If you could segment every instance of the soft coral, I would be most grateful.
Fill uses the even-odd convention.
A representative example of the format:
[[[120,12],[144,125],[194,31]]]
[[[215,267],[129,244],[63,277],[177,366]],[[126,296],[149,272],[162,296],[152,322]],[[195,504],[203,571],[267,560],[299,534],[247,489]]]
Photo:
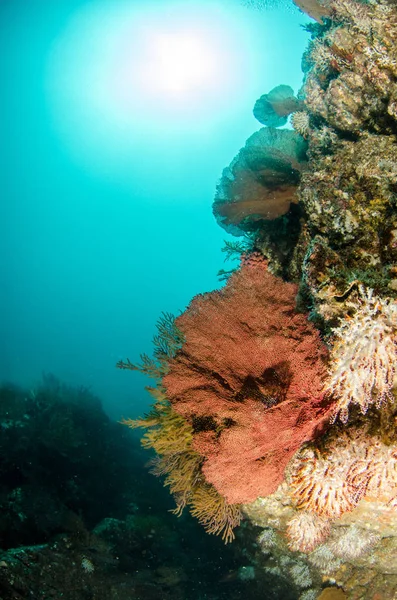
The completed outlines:
[[[327,350],[314,326],[307,321],[306,316],[295,311],[296,286],[272,275],[267,269],[266,262],[258,257],[248,257],[239,271],[234,274],[224,289],[195,297],[186,311],[175,320],[186,341],[169,364],[169,370],[163,379],[166,394],[174,409],[192,423],[194,434],[193,446],[205,459],[203,470],[206,479],[231,503],[247,502],[273,492],[282,480],[287,463],[302,443],[313,438],[329,417],[329,407],[324,399],[323,382],[326,375],[325,364]]]

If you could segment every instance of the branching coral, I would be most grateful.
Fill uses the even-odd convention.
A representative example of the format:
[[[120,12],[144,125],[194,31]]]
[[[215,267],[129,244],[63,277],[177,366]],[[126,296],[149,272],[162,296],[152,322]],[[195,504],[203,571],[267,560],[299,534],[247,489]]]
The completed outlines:
[[[283,478],[285,466],[294,453],[304,441],[312,439],[324,425],[331,411],[324,399],[322,388],[325,371],[324,363],[327,353],[317,331],[302,314],[297,314],[294,309],[297,289],[295,285],[286,283],[270,274],[262,257],[252,254],[244,260],[241,269],[232,275],[224,289],[194,298],[184,314],[177,318],[176,323],[186,341],[169,364],[169,370],[163,379],[166,394],[174,409],[192,424],[194,435],[193,448],[204,457],[203,474],[230,503],[246,502],[274,491]]]
[[[176,413],[163,395],[156,390],[156,402],[151,412],[145,418],[134,420],[130,419],[122,421],[131,428],[143,427],[148,430],[144,435],[142,441],[142,447],[154,449],[157,455],[152,462],[152,474],[165,477],[164,485],[168,486],[176,502],[175,514],[181,515],[187,505],[191,513],[203,525],[207,532],[222,536],[223,540],[227,543],[234,539],[233,529],[241,523],[241,511],[239,505],[229,505],[223,497],[216,491],[214,487],[206,483],[201,473],[202,457],[192,447],[193,433],[192,428],[185,419]]]
[[[147,449],[153,449],[157,455],[152,464],[154,474],[165,476],[165,485],[169,486],[177,504],[176,512],[180,514],[187,503],[199,475],[202,459],[192,448],[192,428],[182,417],[173,411],[166,398],[158,389],[154,388],[148,391],[155,391],[155,403],[150,412],[145,418],[133,420],[129,419],[122,422],[131,428],[143,427],[147,430],[142,439],[142,446]]]
[[[325,389],[337,399],[334,417],[338,416],[343,423],[347,423],[349,406],[353,404],[358,405],[364,415],[370,406],[374,404],[378,407],[382,406],[386,401],[392,401],[393,397],[391,391],[395,382],[397,353],[397,302],[379,298],[373,295],[372,291],[361,289],[361,304],[355,312],[352,318],[347,318],[333,331],[335,339],[330,358],[330,373]]]
[[[234,539],[234,528],[240,524],[241,520],[241,511],[239,505],[234,504],[230,504],[217,492],[212,485],[204,484],[196,487],[192,495],[190,502],[191,507],[190,511],[192,516],[196,517],[205,528],[208,533],[222,535],[222,539],[227,543]]]

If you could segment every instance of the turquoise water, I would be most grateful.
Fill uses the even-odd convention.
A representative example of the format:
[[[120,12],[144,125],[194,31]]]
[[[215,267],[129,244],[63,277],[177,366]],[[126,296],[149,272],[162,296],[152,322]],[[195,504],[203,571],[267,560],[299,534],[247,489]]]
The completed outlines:
[[[103,399],[106,411],[114,418],[139,415],[149,402],[143,389],[145,377],[117,371],[114,364],[122,357],[137,361],[141,352],[150,352],[156,321],[162,311],[179,313],[195,294],[220,286],[215,273],[224,266],[221,248],[226,235],[217,225],[210,209],[218,177],[249,136],[260,127],[251,113],[256,98],[281,82],[298,89],[301,83],[300,59],[309,35],[299,26],[308,19],[293,7],[256,12],[230,0],[215,2],[143,2],[3,0],[0,7],[2,159],[1,180],[1,323],[0,380],[34,388],[44,371],[52,373],[68,384],[86,386]],[[197,82],[184,96],[157,85],[161,75],[157,69],[150,74],[152,89],[146,93],[136,80],[128,78],[128,68],[139,70],[147,59],[141,31],[161,32],[164,27],[167,34],[187,30],[204,36],[210,64],[221,56],[219,69],[203,90]]]

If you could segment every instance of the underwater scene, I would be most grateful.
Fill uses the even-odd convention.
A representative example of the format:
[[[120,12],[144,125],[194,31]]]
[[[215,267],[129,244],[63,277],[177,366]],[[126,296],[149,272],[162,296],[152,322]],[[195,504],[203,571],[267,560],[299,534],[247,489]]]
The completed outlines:
[[[397,0],[6,0],[0,3],[2,169],[0,303],[0,600],[397,600]]]

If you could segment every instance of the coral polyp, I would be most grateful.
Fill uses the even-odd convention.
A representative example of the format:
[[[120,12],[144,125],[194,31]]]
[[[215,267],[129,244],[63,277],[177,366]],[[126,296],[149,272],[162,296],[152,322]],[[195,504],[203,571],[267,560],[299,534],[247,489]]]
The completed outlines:
[[[291,119],[291,124],[295,131],[296,131],[305,138],[307,138],[309,133],[310,124],[309,115],[306,111],[297,111],[292,114]]]
[[[335,420],[338,416],[343,423],[347,422],[349,415],[349,408],[351,404],[358,405],[364,415],[372,404],[379,408],[388,401],[393,401],[392,390],[395,381],[397,353],[397,302],[389,299],[383,299],[375,296],[372,291],[361,288],[360,304],[352,317],[345,318],[333,332],[335,342],[332,349],[330,362],[331,366],[329,376],[325,388],[337,401],[334,416]]]
[[[288,546],[292,551],[311,552],[327,538],[330,532],[330,524],[328,520],[313,513],[302,511],[292,518],[287,525]]]
[[[360,528],[356,525],[352,525],[352,526],[341,528],[343,530],[331,540],[327,544],[334,555],[335,556],[344,560],[354,560],[364,555],[370,551],[374,545],[378,543],[380,539],[380,536],[373,532]]]
[[[357,504],[365,490],[362,481],[358,478],[349,477],[352,464],[351,450],[346,443],[346,447],[332,448],[332,452],[322,454],[314,448],[305,448],[300,452],[296,461],[296,469],[291,477],[292,494],[298,508],[311,511],[321,516],[333,519],[337,519],[344,513],[352,510]],[[362,458],[358,456],[356,460]]]
[[[290,480],[291,495],[298,509],[303,509],[333,520],[340,518],[343,514],[354,509],[362,498],[369,498],[392,504],[397,494],[397,448],[383,443],[378,437],[369,435],[367,429],[355,427],[347,432],[332,434],[323,450],[310,446],[301,450],[291,463]]]

